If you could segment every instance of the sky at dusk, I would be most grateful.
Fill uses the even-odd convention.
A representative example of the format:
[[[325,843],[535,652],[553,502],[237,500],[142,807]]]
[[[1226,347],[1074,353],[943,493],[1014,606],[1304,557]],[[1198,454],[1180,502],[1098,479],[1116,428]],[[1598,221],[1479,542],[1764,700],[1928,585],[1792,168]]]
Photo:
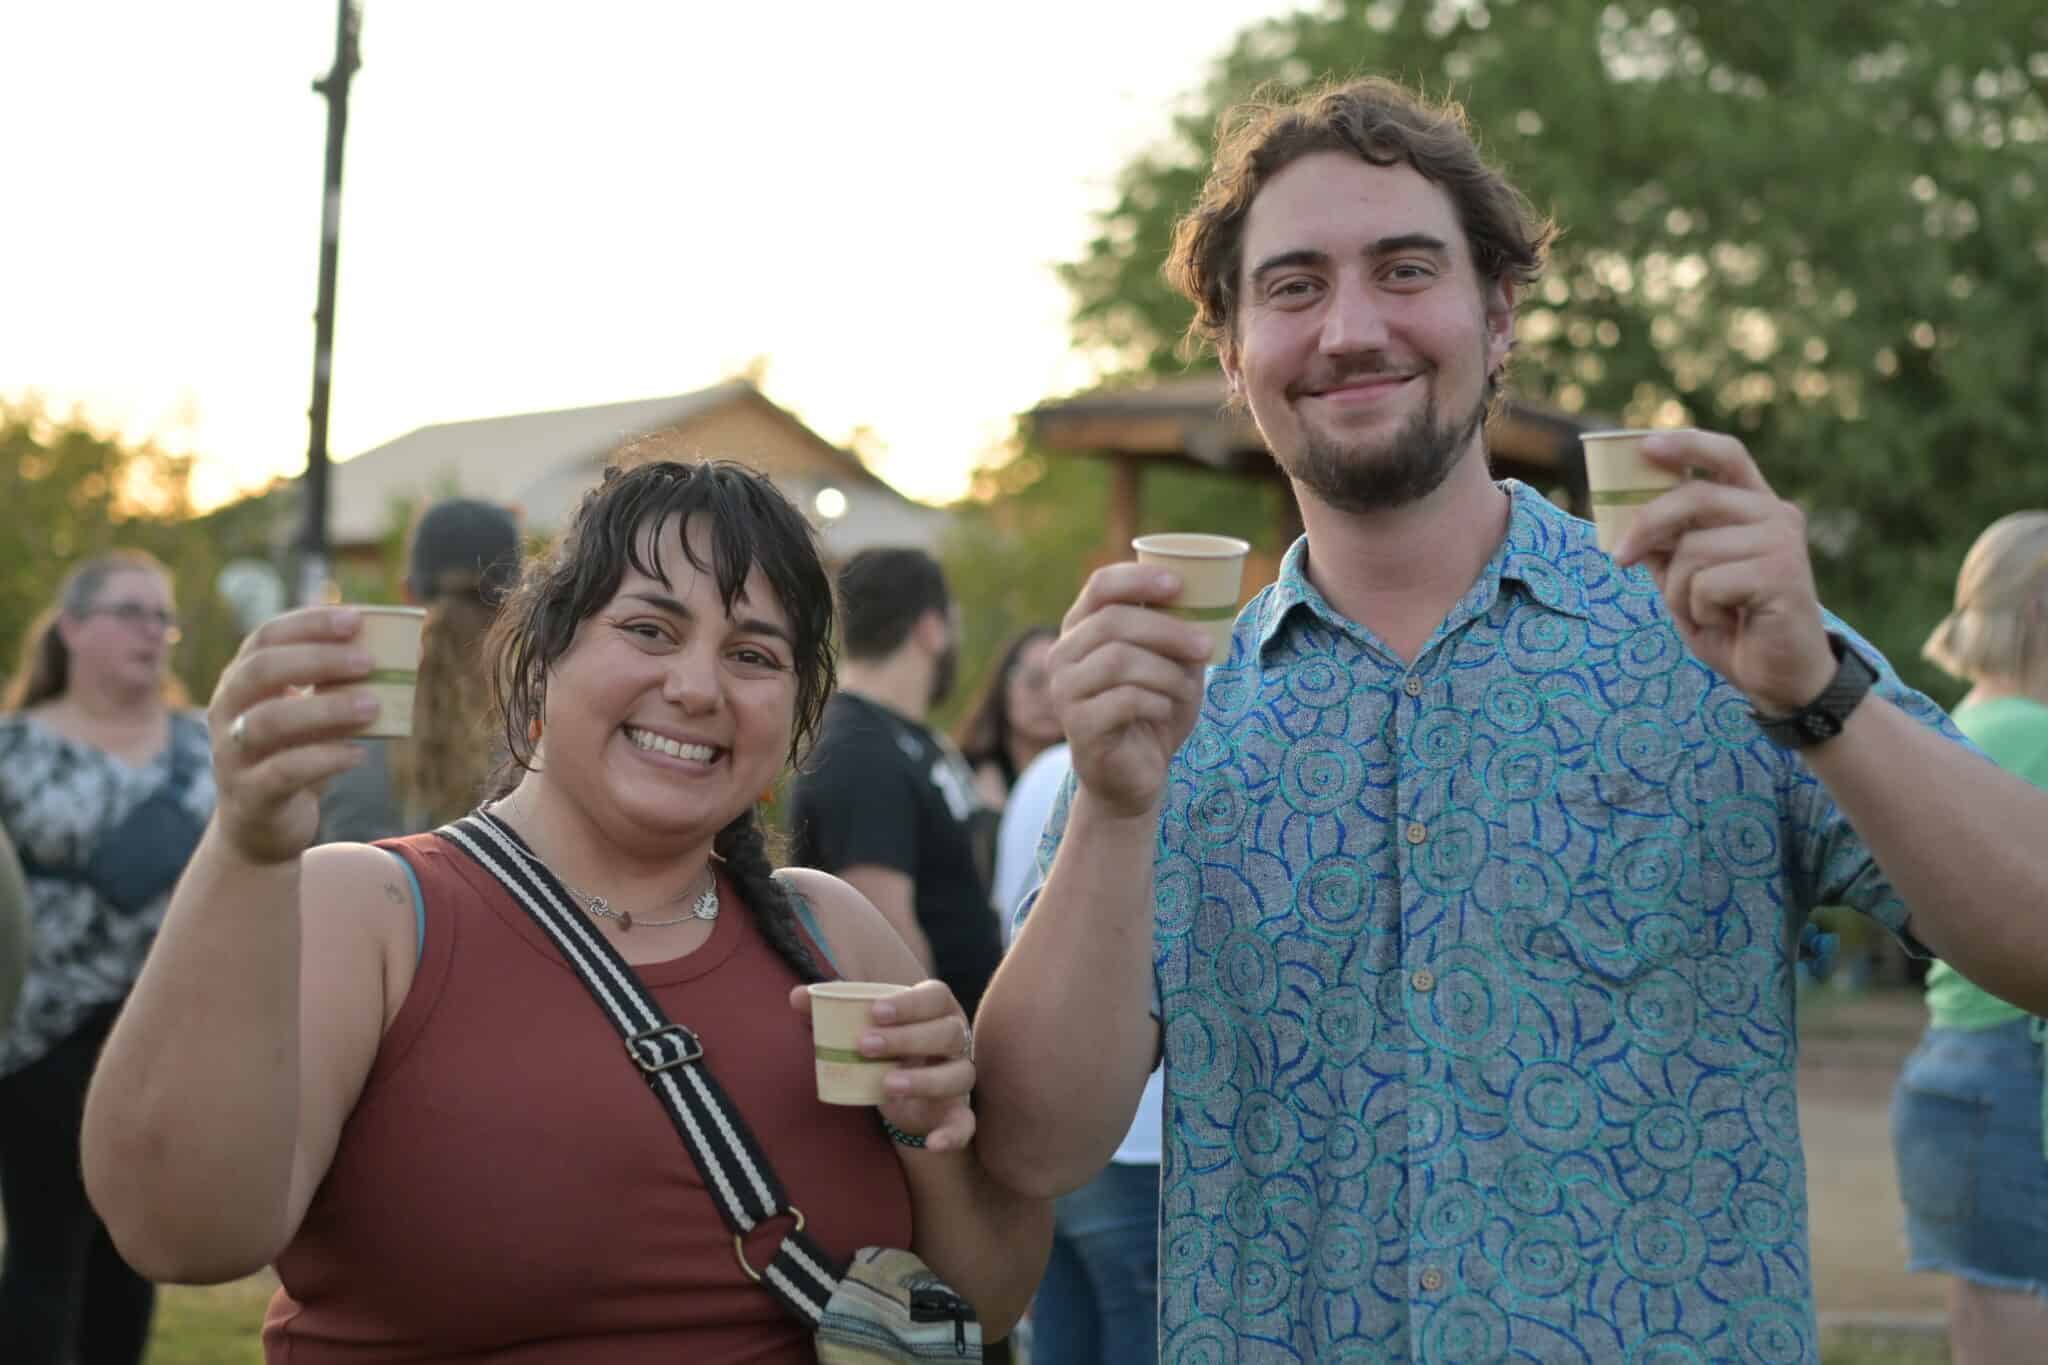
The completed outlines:
[[[1052,267],[1078,254],[1122,164],[1166,133],[1169,118],[1241,27],[1294,6],[1245,0],[1047,0],[1025,7],[933,2],[881,5],[363,0],[362,66],[351,89],[329,450],[340,460],[428,423],[681,394],[761,364],[765,392],[836,443],[869,427],[874,468],[912,497],[952,498],[1009,433],[1015,413],[1093,378],[1067,342],[1068,299]],[[9,210],[0,216],[0,396],[23,396],[201,457],[198,491],[206,502],[304,467],[326,106],[309,86],[332,62],[336,7],[321,2],[70,0],[5,7],[0,44],[13,57],[0,92],[0,125],[9,129]]]

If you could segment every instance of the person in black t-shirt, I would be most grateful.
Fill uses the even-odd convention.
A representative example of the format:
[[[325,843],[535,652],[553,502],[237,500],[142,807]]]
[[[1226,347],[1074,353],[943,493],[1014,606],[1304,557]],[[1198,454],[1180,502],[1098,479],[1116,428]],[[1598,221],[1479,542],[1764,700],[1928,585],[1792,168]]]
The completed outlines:
[[[892,548],[863,551],[848,561],[839,574],[844,649],[839,690],[828,705],[819,743],[792,783],[788,805],[794,862],[838,875],[869,897],[938,979],[945,982],[971,1016],[1002,954],[1000,928],[975,856],[974,830],[978,807],[972,772],[952,744],[924,722],[930,708],[945,697],[955,679],[957,634],[953,605],[938,564],[921,550]]]

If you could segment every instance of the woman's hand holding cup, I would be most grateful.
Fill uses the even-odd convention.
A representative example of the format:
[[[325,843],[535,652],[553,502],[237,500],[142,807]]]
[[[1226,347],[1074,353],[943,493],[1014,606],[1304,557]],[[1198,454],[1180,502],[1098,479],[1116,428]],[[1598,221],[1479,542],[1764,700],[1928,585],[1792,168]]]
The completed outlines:
[[[255,864],[276,864],[294,859],[315,839],[319,823],[318,786],[363,760],[360,748],[347,742],[377,716],[378,700],[358,684],[373,671],[371,655],[358,641],[359,615],[350,608],[322,606],[298,609],[273,618],[251,633],[219,680],[207,711],[218,796],[215,822],[239,855]]]
[[[836,1052],[845,1041],[866,1061],[894,1063],[881,1072],[879,1087],[855,1098],[847,1089],[826,1094],[827,1068],[820,1067],[821,1097],[831,1103],[878,1103],[883,1118],[906,1133],[925,1138],[928,1151],[963,1149],[972,1138],[976,1120],[967,1100],[975,1083],[972,1032],[965,1014],[944,982],[928,980],[859,1001],[866,1011],[865,1025],[848,1038],[820,1039],[819,1048]],[[794,989],[790,1001],[798,1011],[815,1015],[817,1002],[808,986]],[[828,990],[835,986],[864,987],[869,983],[822,983]]]

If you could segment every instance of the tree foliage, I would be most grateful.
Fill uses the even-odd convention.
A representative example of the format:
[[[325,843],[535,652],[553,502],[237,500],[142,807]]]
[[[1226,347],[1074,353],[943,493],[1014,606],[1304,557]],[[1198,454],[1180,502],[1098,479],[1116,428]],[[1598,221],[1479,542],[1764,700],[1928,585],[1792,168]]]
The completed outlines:
[[[1111,559],[1130,557],[1127,548],[1108,545],[1106,509],[1111,495],[1108,465],[1091,459],[1047,456],[1028,449],[1002,468],[983,472],[980,500],[961,504],[939,555],[962,616],[963,688],[937,718],[945,725],[963,711],[1011,635],[1030,626],[1058,626],[1092,570]],[[1282,490],[1278,483],[1261,483],[1255,490],[1240,478],[1182,468],[1148,470],[1138,533],[1194,527],[1240,537],[1269,553],[1283,547],[1272,544]]]
[[[2048,375],[2048,11],[2035,0],[1727,0],[1687,5],[1576,0],[1344,0],[1244,31],[1181,110],[1162,114],[1163,139],[1127,167],[1086,251],[1062,272],[1074,296],[1074,340],[1119,373],[1175,373],[1188,308],[1159,278],[1174,219],[1196,197],[1220,108],[1265,81],[1294,85],[1374,71],[1463,102],[1485,149],[1565,230],[1546,278],[1521,302],[1515,388],[1558,406],[1636,424],[1695,424],[1741,435],[1779,491],[1808,507],[1823,599],[1871,636],[1920,685],[1949,696],[1954,688],[1917,660],[1918,641],[1946,608],[1961,555],[1983,525],[2014,508],[2048,505],[2048,462],[2036,457]]]
[[[35,403],[0,407],[0,554],[0,669],[11,670],[20,656],[23,641],[38,614],[54,602],[64,577],[77,562],[117,547],[144,549],[164,562],[173,575],[184,635],[174,657],[174,671],[201,703],[239,644],[240,628],[230,607],[213,592],[220,567],[238,555],[265,555],[273,511],[262,497],[204,516],[194,515],[190,484],[193,459],[165,452],[151,443],[133,444],[99,431],[79,416],[53,417]]]

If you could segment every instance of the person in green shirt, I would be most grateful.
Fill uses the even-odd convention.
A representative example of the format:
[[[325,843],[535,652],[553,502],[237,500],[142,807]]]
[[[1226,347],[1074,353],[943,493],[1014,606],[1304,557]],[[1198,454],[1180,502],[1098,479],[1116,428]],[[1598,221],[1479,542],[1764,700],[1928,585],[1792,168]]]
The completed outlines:
[[[2048,1335],[2048,1097],[2042,1066],[2048,1023],[1984,991],[1946,963],[1935,962],[1926,977],[1929,1028],[1904,1068],[1891,1105],[1891,1128],[1907,1221],[1909,1269],[1949,1275],[1950,1347],[1957,1365],[2035,1359]],[[1994,763],[2048,789],[2048,511],[2024,511],[1993,522],[1972,546],[1958,578],[1954,608],[1923,645],[1922,656],[1973,687],[1951,715],[1956,724]]]

